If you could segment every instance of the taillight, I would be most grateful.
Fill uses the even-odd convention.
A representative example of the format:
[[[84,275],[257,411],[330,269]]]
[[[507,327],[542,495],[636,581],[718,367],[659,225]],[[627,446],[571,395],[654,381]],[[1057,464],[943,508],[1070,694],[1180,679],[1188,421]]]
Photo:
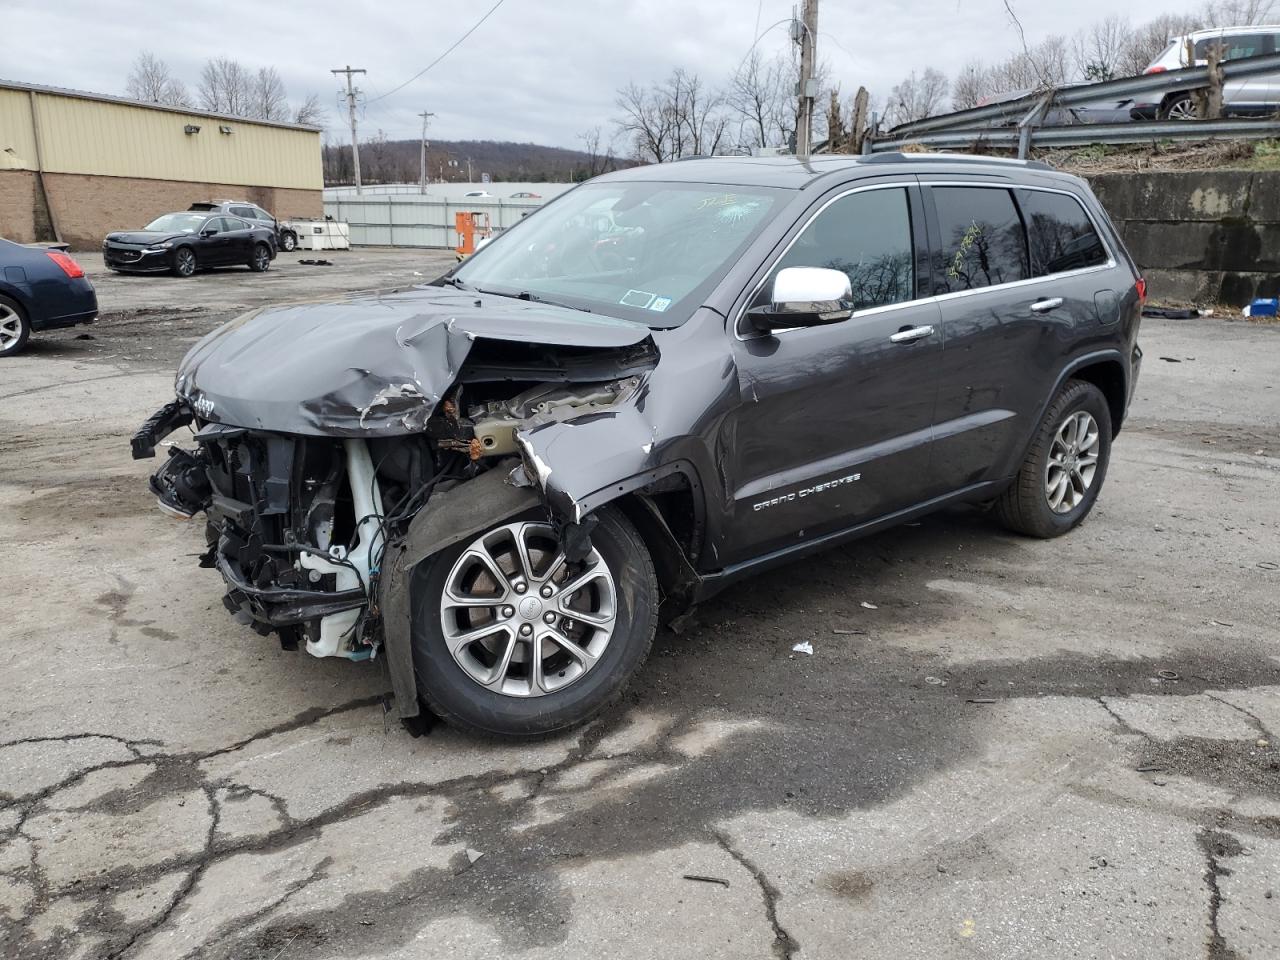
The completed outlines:
[[[84,272],[80,265],[72,258],[63,252],[55,250],[48,250],[46,255],[57,264],[69,278],[76,279],[85,277]]]
[[[1147,284],[1144,278],[1139,277],[1135,282],[1135,289],[1139,298],[1140,304],[1144,305],[1147,297]]]
[[[1157,65],[1149,67],[1144,71],[1144,74],[1155,74],[1168,71],[1166,67]]]

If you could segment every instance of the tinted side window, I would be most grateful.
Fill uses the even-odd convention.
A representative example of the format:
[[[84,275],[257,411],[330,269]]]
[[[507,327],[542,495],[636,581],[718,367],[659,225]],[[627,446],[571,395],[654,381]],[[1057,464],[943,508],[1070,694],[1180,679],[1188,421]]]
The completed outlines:
[[[272,221],[274,219],[270,213],[260,208],[253,208],[253,213],[252,215],[258,219],[268,222]]]
[[[1262,55],[1265,51],[1264,46],[1266,36],[1262,34],[1232,35],[1228,34],[1220,37],[1207,38],[1197,41],[1195,45],[1195,55],[1198,60],[1207,59],[1209,49],[1216,44],[1223,44],[1223,60],[1232,60]]]
[[[906,189],[894,188],[863,191],[840,198],[825,209],[806,227],[777,265],[775,272],[786,267],[823,267],[842,271],[849,277],[856,310],[914,300],[914,263],[910,213]]]
[[[1104,264],[1107,259],[1106,251],[1092,223],[1078,200],[1067,195],[1037,191],[1024,191],[1020,196],[1029,234],[1032,271],[1036,276],[1061,272]]]
[[[246,207],[233,207],[228,211],[237,217],[255,218],[255,214],[252,208]]]
[[[943,292],[954,292],[1022,280],[1028,276],[1026,242],[1022,222],[1008,190],[995,188],[935,187],[933,191],[941,237],[941,248],[938,274]]]

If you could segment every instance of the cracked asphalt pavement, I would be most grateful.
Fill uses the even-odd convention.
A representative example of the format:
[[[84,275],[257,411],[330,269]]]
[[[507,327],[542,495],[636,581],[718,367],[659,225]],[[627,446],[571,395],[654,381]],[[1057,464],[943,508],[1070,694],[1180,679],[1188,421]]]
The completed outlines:
[[[0,956],[7,958],[531,958],[698,956],[705,958],[1276,958],[1280,947],[1280,327],[1210,320],[1145,322],[1139,394],[1093,518],[1067,538],[1045,543],[1007,535],[977,511],[953,511],[768,573],[704,605],[678,635],[665,630],[619,711],[571,735],[525,746],[473,741],[441,726],[415,740],[385,713],[383,665],[313,660],[235,624],[223,611],[217,575],[196,567],[200,530],[160,516],[144,484],[152,463],[130,461],[128,435],[171,394],[171,371],[184,350],[214,324],[260,302],[420,281],[448,263],[438,253],[362,250],[309,269],[285,254],[264,277],[235,271],[189,279],[112,277],[84,256],[105,310],[101,324],[35,338],[28,354],[0,363],[0,544],[5,562],[0,691]]]

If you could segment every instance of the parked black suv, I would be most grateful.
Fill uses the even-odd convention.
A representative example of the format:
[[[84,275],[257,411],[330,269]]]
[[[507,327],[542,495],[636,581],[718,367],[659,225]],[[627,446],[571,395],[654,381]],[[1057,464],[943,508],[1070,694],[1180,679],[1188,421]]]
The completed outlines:
[[[264,309],[235,320],[193,347],[177,373],[176,398],[134,436],[134,456],[151,456],[161,436],[192,423],[195,452],[175,449],[150,482],[167,512],[208,516],[206,566],[218,567],[228,586],[226,606],[244,622],[320,656],[387,657],[402,718],[417,716],[421,702],[452,722],[486,734],[539,735],[584,721],[615,699],[647,655],[659,615],[684,610],[736,579],[792,558],[960,502],[987,503],[1011,529],[1040,538],[1061,535],[1085,519],[1099,493],[1139,368],[1137,337],[1145,285],[1087,185],[1040,164],[940,155],[702,160],[636,168],[601,177],[555,199],[433,284],[356,299]]]

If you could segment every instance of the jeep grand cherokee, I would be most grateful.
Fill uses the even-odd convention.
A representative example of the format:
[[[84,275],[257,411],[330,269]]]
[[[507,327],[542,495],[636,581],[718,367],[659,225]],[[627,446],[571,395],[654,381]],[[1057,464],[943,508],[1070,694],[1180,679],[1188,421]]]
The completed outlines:
[[[226,580],[226,605],[241,621],[319,656],[386,656],[401,718],[427,709],[471,731],[510,736],[540,735],[586,721],[616,698],[647,655],[659,616],[677,613],[739,578],[803,554],[962,502],[989,504],[1003,524],[1031,537],[1057,537],[1082,522],[1098,497],[1139,368],[1137,337],[1145,284],[1085,183],[1039,164],[944,155],[701,159],[610,173],[562,194],[433,284],[369,296],[256,310],[212,333],[190,351],[176,374],[176,397],[134,436],[134,456],[151,456],[161,436],[190,424],[195,450],[174,449],[150,482],[166,512],[207,517],[207,565]]]

